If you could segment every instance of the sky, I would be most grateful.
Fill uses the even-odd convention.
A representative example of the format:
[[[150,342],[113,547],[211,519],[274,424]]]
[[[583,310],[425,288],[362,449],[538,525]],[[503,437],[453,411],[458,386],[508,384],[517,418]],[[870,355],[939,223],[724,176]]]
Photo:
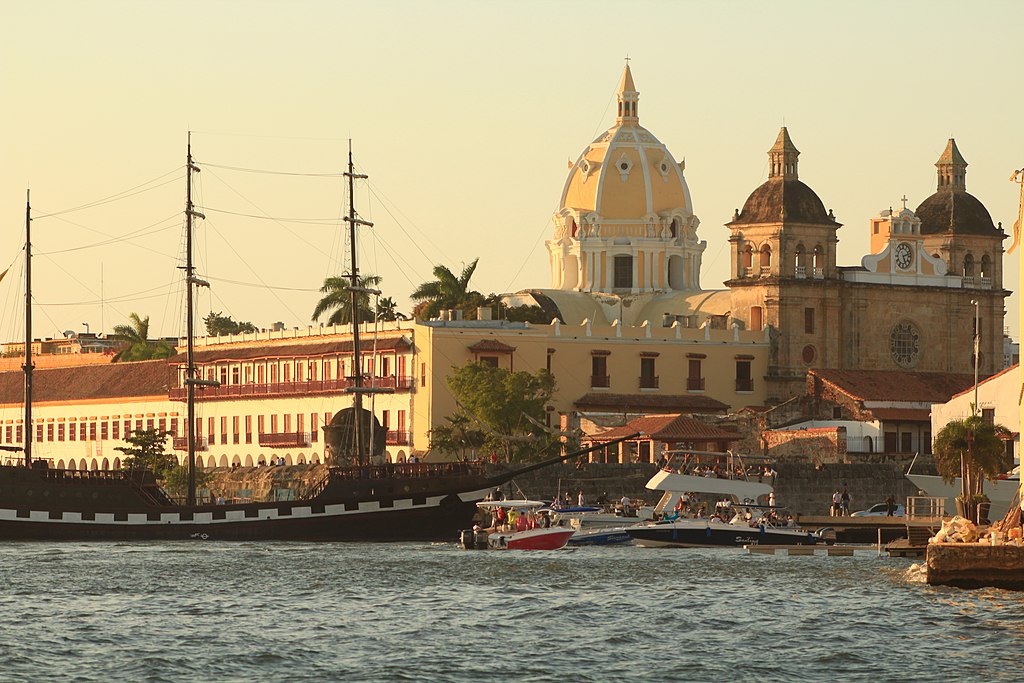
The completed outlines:
[[[0,339],[23,337],[21,285],[26,189],[32,189],[34,336],[51,338],[67,330],[107,332],[134,312],[150,318],[153,335],[176,336],[183,332],[181,266],[187,137],[200,172],[195,179],[195,203],[206,216],[196,230],[198,273],[212,284],[198,299],[198,316],[214,311],[262,326],[308,326],[324,278],[344,272],[345,163],[350,139],[358,171],[370,177],[355,189],[358,212],[376,225],[360,231],[360,269],[383,277],[381,290],[409,312],[409,294],[440,262],[455,271],[479,257],[472,287],[485,293],[551,286],[546,248],[569,162],[614,121],[615,92],[627,54],[640,96],[640,122],[686,163],[686,176],[705,249],[701,286],[718,290],[729,274],[726,221],[768,174],[766,153],[784,124],[801,153],[799,174],[841,221],[838,264],[856,266],[868,251],[868,220],[906,196],[912,209],[935,191],[935,163],[951,135],[969,164],[966,184],[1008,233],[1017,215],[1019,188],[1007,180],[1024,162],[1020,43],[1024,2],[579,2],[109,1],[5,0],[0,7],[0,270],[12,267],[0,284]],[[1004,259],[1004,286],[1017,290],[1017,253]],[[1007,300],[1007,327],[1017,337],[1017,294]]]

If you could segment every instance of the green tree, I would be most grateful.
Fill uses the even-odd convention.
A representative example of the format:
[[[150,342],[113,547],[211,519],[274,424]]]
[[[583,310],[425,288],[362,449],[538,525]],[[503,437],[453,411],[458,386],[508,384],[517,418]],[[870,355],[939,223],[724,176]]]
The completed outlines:
[[[206,326],[207,333],[212,336],[221,335],[228,335],[257,332],[257,328],[250,322],[237,322],[233,320],[231,316],[225,316],[218,312],[211,312],[203,319]]]
[[[404,315],[397,311],[397,305],[391,297],[386,297],[379,300],[377,304],[377,308],[376,319],[382,321],[394,321],[400,319],[404,319]]]
[[[350,279],[340,276],[326,278],[320,290],[326,295],[320,299],[315,308],[312,315],[312,320],[317,320],[326,313],[331,312],[326,324],[332,325],[339,324],[348,324],[352,322],[352,308],[351,293],[348,288],[352,285]],[[370,306],[370,294],[365,292],[359,292],[357,297],[360,321],[374,320],[374,314]],[[374,289],[380,285],[382,278],[376,275],[367,275],[358,277],[358,286],[362,289]]]
[[[115,450],[119,451],[125,455],[122,466],[125,469],[150,469],[159,480],[165,479],[167,475],[177,464],[174,456],[166,452],[166,441],[170,431],[155,429],[134,430],[125,435],[124,439],[130,446],[115,446]]]
[[[422,284],[410,295],[412,300],[419,302],[414,311],[414,315],[423,318],[434,318],[444,309],[461,309],[468,304],[472,305],[475,300],[482,299],[480,294],[469,289],[469,282],[476,269],[479,257],[462,270],[458,277],[446,266],[438,265],[433,268],[434,280]]]
[[[175,353],[174,346],[162,340],[150,341],[149,336],[149,315],[142,319],[137,313],[132,312],[129,317],[129,324],[115,325],[112,333],[122,341],[122,345],[111,361],[114,362],[146,360],[158,358],[167,358]]]
[[[526,372],[512,372],[480,363],[470,363],[453,371],[447,378],[447,383],[459,406],[452,420],[465,420],[485,435],[481,448],[500,454],[505,462],[528,461],[558,451],[560,443],[560,434],[544,426],[546,408],[555,390],[555,378],[543,368],[534,374]]]
[[[933,450],[938,471],[946,483],[952,483],[957,477],[961,477],[961,496],[966,514],[973,520],[977,504],[982,500],[984,479],[994,477],[1009,470],[1012,465],[1012,459],[1007,453],[1005,443],[1012,436],[1006,426],[990,423],[976,413],[964,419],[950,421],[935,436]]]
[[[188,466],[179,466],[175,456],[166,452],[166,441],[170,431],[154,429],[146,429],[130,432],[123,438],[130,446],[119,446],[114,448],[125,455],[122,465],[123,469],[143,468],[152,471],[158,482],[172,495],[183,496],[187,494],[188,478]],[[205,485],[210,475],[198,467],[195,475],[197,487]]]
[[[479,451],[485,444],[487,440],[487,434],[478,428],[468,416],[461,412],[451,416],[446,417],[446,424],[433,428],[430,433],[430,445],[432,449],[436,449],[449,454],[457,455],[461,459],[465,459],[470,455]]]

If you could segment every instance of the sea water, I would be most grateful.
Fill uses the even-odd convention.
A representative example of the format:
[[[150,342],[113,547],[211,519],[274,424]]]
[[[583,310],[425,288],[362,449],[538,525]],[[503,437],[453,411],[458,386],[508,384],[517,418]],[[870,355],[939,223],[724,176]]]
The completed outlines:
[[[840,681],[1017,680],[1024,639],[1024,595],[992,589],[971,591],[926,586],[911,562],[861,553],[853,557],[750,556],[740,549],[646,549],[634,547],[592,547],[536,552],[458,550],[454,544],[364,544],[222,543],[196,541],[155,543],[8,543],[0,545],[0,681],[612,681]]]

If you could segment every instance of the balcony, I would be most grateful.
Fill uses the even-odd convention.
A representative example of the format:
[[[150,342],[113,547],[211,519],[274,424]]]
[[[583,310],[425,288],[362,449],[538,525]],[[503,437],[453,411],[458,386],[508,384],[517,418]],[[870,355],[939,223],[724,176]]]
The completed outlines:
[[[642,389],[655,389],[659,388],[659,380],[658,376],[643,376],[643,375],[639,377],[639,387]]]
[[[795,278],[806,279],[807,275],[805,266],[800,265],[795,267]]]
[[[174,437],[172,441],[172,449],[178,451],[187,451],[188,447],[187,441],[187,437]],[[207,450],[208,442],[208,438],[205,436],[197,436],[195,443],[195,450]]]
[[[386,433],[386,441],[387,445],[409,445],[411,434],[407,431],[388,430]]]
[[[771,275],[771,266],[761,266],[759,272],[761,277],[767,277]]]
[[[281,432],[279,433],[260,433],[258,439],[259,445],[265,447],[304,447],[309,445],[309,434],[304,432]]]
[[[752,378],[736,378],[736,392],[752,392],[754,389],[754,382]]]
[[[591,380],[591,388],[610,388],[610,375],[592,375]]]
[[[823,269],[815,266],[812,270],[812,275],[813,279],[824,279],[824,274]]]
[[[687,391],[705,391],[705,378],[701,377],[687,377]]]
[[[355,384],[351,378],[338,379],[295,382],[234,384],[222,385],[218,387],[208,387],[198,390],[196,395],[204,400],[219,400],[239,398],[266,397],[273,397],[341,392]],[[415,382],[411,376],[391,376],[382,377],[364,377],[363,385],[394,389],[398,391],[411,391]],[[184,387],[172,387],[169,392],[170,400],[182,401],[186,399],[186,391]]]

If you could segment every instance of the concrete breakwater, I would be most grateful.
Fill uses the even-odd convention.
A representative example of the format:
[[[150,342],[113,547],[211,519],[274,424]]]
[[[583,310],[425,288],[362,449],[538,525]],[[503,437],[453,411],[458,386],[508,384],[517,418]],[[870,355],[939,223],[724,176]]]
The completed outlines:
[[[892,494],[901,503],[907,496],[918,493],[912,483],[905,478],[903,463],[858,463],[815,465],[803,463],[779,463],[774,466],[779,475],[774,483],[777,504],[786,507],[795,515],[828,515],[833,491],[847,489],[851,497],[851,510],[859,510],[884,501]],[[604,493],[613,501],[625,496],[652,504],[659,502],[660,494],[644,487],[657,468],[650,464],[613,464],[589,463],[578,467],[572,464],[562,464],[522,475],[503,487],[506,496],[550,499],[559,493],[570,492],[573,498],[582,490],[587,501],[593,502]],[[245,498],[261,501],[300,497],[319,483],[328,472],[325,465],[294,465],[294,466],[222,468],[212,470],[207,487],[215,496],[222,496],[226,499]]]

